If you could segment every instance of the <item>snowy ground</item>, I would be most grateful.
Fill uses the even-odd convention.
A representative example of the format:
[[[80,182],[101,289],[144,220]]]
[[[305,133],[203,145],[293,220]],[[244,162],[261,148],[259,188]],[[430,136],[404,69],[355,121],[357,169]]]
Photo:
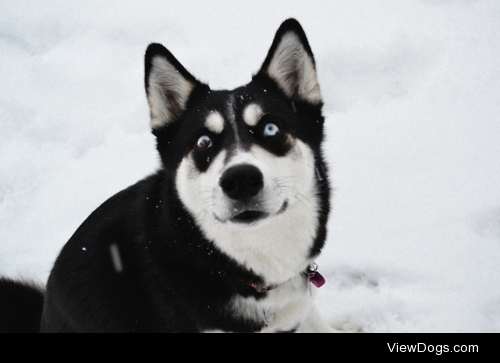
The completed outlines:
[[[328,125],[326,149],[335,190],[328,245],[318,263],[328,282],[318,293],[318,307],[333,326],[372,332],[500,332],[500,2],[493,0],[430,0],[224,1],[30,1],[15,0],[0,3],[0,273],[9,276],[25,275],[45,280],[58,251],[88,214],[108,197],[155,170],[158,164],[143,87],[143,56],[146,46],[153,41],[164,43],[195,76],[217,88],[232,88],[248,82],[263,60],[281,21],[294,16],[303,24],[316,57]]]

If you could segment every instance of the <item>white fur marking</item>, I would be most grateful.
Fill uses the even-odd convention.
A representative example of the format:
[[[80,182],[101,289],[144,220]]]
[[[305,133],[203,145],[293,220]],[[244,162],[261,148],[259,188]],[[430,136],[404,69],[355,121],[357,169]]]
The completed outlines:
[[[243,112],[243,119],[245,123],[249,126],[253,127],[257,125],[257,124],[264,114],[263,110],[262,109],[258,104],[252,103],[245,107],[245,108]]]
[[[309,295],[305,287],[305,279],[302,275],[297,275],[289,281],[275,289],[266,293],[267,295],[266,299],[257,300],[253,297],[247,297],[237,296],[232,300],[231,305],[232,311],[245,319],[265,322],[268,317],[273,314],[273,320],[260,332],[265,333],[271,333],[279,331],[288,331],[299,328],[304,322],[313,308],[313,300]]]
[[[220,113],[216,111],[212,111],[205,121],[205,126],[208,130],[217,134],[219,134],[223,131],[224,127],[224,119]]]

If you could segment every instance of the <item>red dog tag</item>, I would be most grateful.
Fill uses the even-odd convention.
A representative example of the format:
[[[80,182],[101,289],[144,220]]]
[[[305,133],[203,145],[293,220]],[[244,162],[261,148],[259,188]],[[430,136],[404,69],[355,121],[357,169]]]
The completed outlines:
[[[316,271],[314,275],[310,278],[310,281],[318,288],[324,285],[326,281],[325,280],[323,276],[320,273]]]

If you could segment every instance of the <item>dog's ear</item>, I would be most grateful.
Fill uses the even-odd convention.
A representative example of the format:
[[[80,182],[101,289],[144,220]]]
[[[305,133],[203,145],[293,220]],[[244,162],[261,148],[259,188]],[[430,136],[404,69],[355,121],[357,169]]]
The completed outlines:
[[[200,82],[195,79],[177,60],[167,49],[160,44],[151,44],[146,51],[145,60],[145,84],[148,101],[151,113],[151,126],[154,131],[166,125],[173,123],[184,111],[189,98],[194,89]]]
[[[322,101],[319,85],[317,79],[314,57],[304,32],[300,24],[294,19],[287,19],[280,27],[277,32],[269,52],[260,70],[274,80],[287,96],[292,99],[306,101],[313,104],[320,104]]]

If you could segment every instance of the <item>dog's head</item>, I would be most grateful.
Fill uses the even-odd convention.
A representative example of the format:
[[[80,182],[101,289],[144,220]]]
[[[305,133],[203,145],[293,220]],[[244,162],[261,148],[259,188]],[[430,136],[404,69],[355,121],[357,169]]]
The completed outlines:
[[[249,234],[266,226],[268,231],[275,228],[292,229],[308,222],[308,240],[317,236],[319,215],[326,215],[328,207],[319,205],[318,196],[322,185],[326,185],[326,173],[321,155],[321,145],[323,134],[322,100],[313,55],[303,30],[297,21],[291,19],[284,22],[278,31],[262,67],[249,84],[231,91],[214,91],[191,75],[168,50],[158,44],[151,44],[146,53],[146,89],[150,107],[153,132],[157,137],[158,147],[165,168],[175,176],[175,184],[180,200],[209,237],[215,238],[210,231],[217,230],[214,234],[243,232]],[[272,223],[281,219],[287,223]]]

